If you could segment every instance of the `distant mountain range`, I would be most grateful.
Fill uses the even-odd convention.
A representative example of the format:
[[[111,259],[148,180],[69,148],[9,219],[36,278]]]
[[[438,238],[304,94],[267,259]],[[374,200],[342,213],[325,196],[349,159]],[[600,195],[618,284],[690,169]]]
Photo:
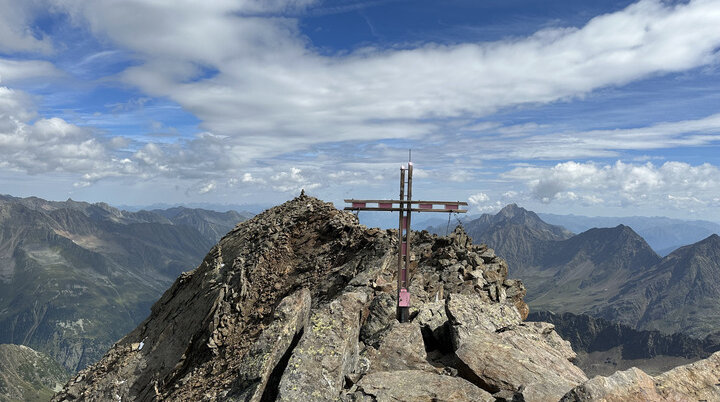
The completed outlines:
[[[527,321],[548,322],[554,324],[556,332],[570,342],[574,351],[578,353],[576,364],[583,369],[589,377],[596,375],[608,375],[618,370],[625,370],[634,366],[652,374],[658,374],[668,370],[675,366],[706,358],[720,349],[720,332],[708,336],[702,339],[697,339],[681,333],[663,334],[658,331],[638,331],[626,325],[610,322],[601,318],[596,318],[583,314],[579,315],[568,313],[558,314],[543,311],[530,313]]]
[[[245,218],[234,211],[222,213],[197,209],[174,208],[166,211],[122,211],[103,203],[91,204],[73,201],[53,202],[34,197],[26,198],[0,196],[0,343],[23,344],[48,354],[72,371],[82,368],[102,355],[108,347],[149,314],[149,308],[181,272],[193,269],[217,240]]]
[[[526,299],[532,310],[546,310],[558,312],[586,313],[627,324],[640,329],[654,329],[669,333],[681,331],[696,337],[703,337],[720,327],[720,254],[720,237],[713,235],[695,244],[681,248],[664,258],[657,255],[644,239],[628,226],[622,224],[612,228],[594,228],[574,236],[564,228],[546,223],[537,215],[512,203],[495,215],[484,215],[463,225],[475,242],[486,243],[508,261],[511,275],[522,279],[528,290]]]
[[[551,224],[562,226],[573,232],[578,233],[594,228],[614,227],[623,224],[630,227],[643,238],[660,256],[665,256],[679,247],[695,243],[715,233],[720,233],[720,224],[714,222],[699,220],[690,221],[663,217],[591,217],[572,215],[562,215],[539,213],[539,217]]]

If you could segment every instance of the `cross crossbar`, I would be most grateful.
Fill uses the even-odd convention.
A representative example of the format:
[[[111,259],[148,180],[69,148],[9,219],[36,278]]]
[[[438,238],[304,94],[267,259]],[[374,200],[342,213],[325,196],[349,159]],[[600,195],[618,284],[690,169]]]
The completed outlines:
[[[407,321],[409,314],[410,300],[408,271],[411,259],[411,233],[410,229],[411,217],[411,212],[425,212],[464,213],[468,211],[460,206],[468,206],[467,202],[455,201],[412,201],[412,181],[413,165],[410,161],[407,167],[402,166],[400,170],[400,197],[396,200],[370,200],[344,199],[350,206],[345,206],[344,210],[363,211],[386,211],[399,213],[398,252],[397,297],[398,302],[396,312],[398,321],[403,322]]]

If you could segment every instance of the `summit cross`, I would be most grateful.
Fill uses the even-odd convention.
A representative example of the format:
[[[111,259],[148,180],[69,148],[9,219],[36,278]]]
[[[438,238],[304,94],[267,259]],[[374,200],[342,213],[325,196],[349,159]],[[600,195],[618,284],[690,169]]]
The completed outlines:
[[[467,202],[453,201],[412,201],[412,183],[413,165],[410,161],[407,166],[400,166],[400,195],[398,200],[366,200],[346,199],[344,203],[350,203],[343,209],[355,211],[386,211],[399,213],[398,250],[397,291],[397,298],[396,317],[399,322],[404,322],[408,321],[410,303],[409,282],[408,272],[411,258],[410,246],[411,242],[411,233],[410,229],[411,219],[411,212],[456,213],[466,213],[467,209],[460,209],[460,206],[468,206]]]

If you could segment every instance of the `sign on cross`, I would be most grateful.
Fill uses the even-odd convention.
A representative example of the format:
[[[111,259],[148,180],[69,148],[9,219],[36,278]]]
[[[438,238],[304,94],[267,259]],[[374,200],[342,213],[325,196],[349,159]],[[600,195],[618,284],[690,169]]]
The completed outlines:
[[[467,209],[460,209],[460,206],[467,206],[467,202],[453,201],[412,201],[412,183],[413,165],[410,161],[407,166],[400,166],[400,196],[398,200],[363,200],[349,199],[343,200],[351,205],[344,208],[345,210],[362,211],[387,211],[399,213],[398,249],[397,298],[396,318],[400,322],[407,322],[409,314],[410,300],[408,270],[409,272],[411,249],[411,233],[410,228],[412,212],[466,213]]]

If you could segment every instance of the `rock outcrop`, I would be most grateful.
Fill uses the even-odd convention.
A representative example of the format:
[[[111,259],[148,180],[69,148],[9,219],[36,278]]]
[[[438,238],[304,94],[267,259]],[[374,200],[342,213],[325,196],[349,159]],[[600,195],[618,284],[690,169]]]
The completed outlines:
[[[102,360],[76,375],[53,400],[198,400],[262,401],[279,400],[306,401],[490,401],[495,400],[556,401],[588,379],[572,362],[575,355],[568,342],[559,337],[550,323],[523,323],[528,314],[523,283],[507,278],[507,264],[485,245],[475,245],[460,228],[446,238],[423,233],[413,233],[410,268],[412,303],[409,323],[395,321],[397,232],[365,228],[352,216],[316,199],[303,195],[238,225],[215,246],[196,270],[182,275],[153,307],[150,317],[112,347]]]
[[[637,368],[617,372],[608,377],[598,376],[574,388],[562,398],[562,402],[581,401],[606,401],[604,402],[637,400],[648,401],[715,401],[720,400],[720,386],[717,381],[720,376],[720,351],[707,359],[673,369],[653,378]]]

